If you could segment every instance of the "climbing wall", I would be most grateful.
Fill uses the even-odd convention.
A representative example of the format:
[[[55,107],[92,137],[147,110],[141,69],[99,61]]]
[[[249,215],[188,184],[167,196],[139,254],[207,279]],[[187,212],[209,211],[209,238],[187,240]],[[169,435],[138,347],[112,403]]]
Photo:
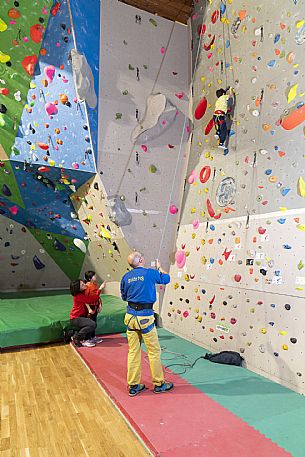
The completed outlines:
[[[159,255],[165,267],[169,266],[169,256],[175,241],[176,229],[180,211],[181,191],[186,170],[188,151],[187,146],[191,130],[191,125],[188,118],[190,70],[190,45],[189,28],[112,0],[102,0],[101,5],[101,60],[102,76],[100,80],[100,124],[98,170],[101,175],[108,196],[118,195],[133,218],[129,224],[122,227],[122,231],[129,245],[143,252],[149,263]],[[134,144],[131,138],[131,133],[145,115],[147,97],[151,94],[163,93],[174,108],[175,119],[162,121],[161,130],[147,141],[143,140]],[[178,212],[172,214],[168,211],[171,205],[175,208]]]
[[[174,263],[171,268],[172,281],[167,289],[162,311],[163,326],[216,352],[227,349],[241,352],[249,368],[305,394],[304,330],[305,262],[304,252],[305,210],[304,206],[305,188],[304,138],[305,110],[304,59],[305,33],[304,0],[279,0],[260,3],[232,0],[224,1],[196,2],[192,18],[193,40],[193,60],[196,60],[193,89],[194,133],[190,157]],[[227,121],[229,129],[228,150],[218,149],[214,129],[211,124],[216,97],[215,90],[233,86],[235,95]]]
[[[85,259],[88,243],[86,233],[70,199],[76,190],[96,174],[94,148],[97,144],[97,107],[89,108],[85,102],[77,97],[71,63],[71,51],[78,48],[76,40],[94,41],[89,52],[86,44],[80,45],[79,50],[87,54],[94,78],[95,90],[98,90],[99,28],[99,3],[90,2],[90,14],[85,15],[85,6],[82,0],[74,1],[71,9],[68,1],[35,1],[29,3],[14,1],[4,1],[0,6],[0,210],[2,221],[0,250],[1,266],[6,273],[0,280],[0,289],[59,288],[68,285],[70,279],[79,276]],[[74,33],[74,26],[78,27],[78,33]]]

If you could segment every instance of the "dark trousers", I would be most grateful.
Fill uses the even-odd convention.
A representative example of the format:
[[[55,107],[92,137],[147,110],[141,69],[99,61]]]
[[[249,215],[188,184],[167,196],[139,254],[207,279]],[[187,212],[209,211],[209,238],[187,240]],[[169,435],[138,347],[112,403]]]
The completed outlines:
[[[78,331],[74,334],[74,338],[79,341],[84,340],[86,340],[94,337],[96,328],[97,325],[95,321],[89,318],[83,317],[79,317],[74,319],[70,320],[70,325],[73,327],[78,329]]]
[[[224,144],[226,141],[227,136],[228,132],[226,121],[226,116],[224,115],[214,115],[213,118],[215,123],[216,133],[218,134],[219,138],[220,144]]]

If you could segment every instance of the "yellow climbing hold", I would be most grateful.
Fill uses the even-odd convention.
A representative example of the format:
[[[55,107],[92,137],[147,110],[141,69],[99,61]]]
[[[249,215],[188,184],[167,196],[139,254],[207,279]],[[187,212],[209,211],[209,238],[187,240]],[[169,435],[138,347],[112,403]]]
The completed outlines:
[[[298,182],[298,193],[301,197],[305,197],[305,182],[301,176],[300,175]]]
[[[203,76],[201,78],[201,82],[205,82],[206,78],[207,77]]]
[[[204,192],[207,193],[209,192],[209,189],[208,188],[204,188]]]
[[[298,230],[303,231],[305,232],[305,224],[298,224],[297,227]]]
[[[280,207],[280,209],[279,207],[280,211],[285,212],[287,211],[287,207]]]
[[[205,212],[203,209],[201,212],[201,216],[204,217],[205,217]]]
[[[202,316],[199,315],[196,319],[197,319],[197,321],[201,323],[202,321]]]
[[[185,255],[187,258],[190,254],[190,251],[185,251]]]
[[[288,350],[288,346],[285,344],[283,345],[282,346],[283,351],[284,350]]]
[[[196,314],[199,314],[199,308],[195,308],[194,311]]]
[[[262,328],[261,331],[262,334],[266,334],[267,332],[266,328]]]
[[[109,239],[111,239],[111,234],[103,227],[101,227],[99,235],[104,238]],[[88,220],[90,216],[88,216],[87,218]],[[91,218],[92,220],[92,215]]]
[[[205,256],[202,256],[201,261],[204,266],[207,262],[207,260]]]
[[[300,20],[298,21],[297,21],[295,25],[296,25],[296,28],[300,28],[304,25],[305,21],[305,20]]]
[[[185,281],[188,282],[190,281],[190,278],[188,274],[187,273],[184,277]]]
[[[194,233],[192,233],[192,237],[191,235],[192,239],[194,239],[196,238],[196,234]]]
[[[297,94],[297,92],[298,84],[294,84],[296,85],[293,85],[290,89],[288,93],[287,98],[288,103],[292,103],[290,102],[293,101]]]
[[[202,245],[205,245],[205,239],[202,239],[201,242]]]
[[[10,56],[6,54],[4,54],[1,50],[0,52],[0,63],[6,63],[10,61]]]
[[[175,290],[179,288],[179,284],[177,282],[176,284],[175,282],[174,287]]]
[[[279,331],[279,334],[283,336],[285,336],[287,333],[287,331]]]
[[[30,87],[31,89],[35,89],[36,88],[36,84],[34,82],[30,82]]]
[[[7,28],[7,24],[0,18],[0,32],[4,32]]]
[[[197,213],[196,212],[196,208],[192,207],[194,208],[191,208],[191,214]]]
[[[49,158],[48,163],[50,166],[55,166],[55,164],[56,164],[54,160],[50,159]]]

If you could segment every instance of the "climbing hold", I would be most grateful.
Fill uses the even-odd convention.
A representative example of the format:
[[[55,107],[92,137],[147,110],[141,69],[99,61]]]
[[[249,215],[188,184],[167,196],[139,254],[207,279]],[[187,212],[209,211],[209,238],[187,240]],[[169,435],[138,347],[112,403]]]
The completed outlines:
[[[298,195],[304,198],[305,196],[305,182],[301,176],[300,175],[298,182]]]
[[[16,19],[20,18],[20,12],[17,10],[13,8],[10,8],[8,12],[8,16],[12,19]]]
[[[194,116],[196,120],[200,120],[205,114],[207,107],[207,99],[204,97],[203,97],[198,104],[195,110]]]
[[[151,164],[149,167],[149,171],[154,174],[155,173],[157,172],[157,167],[155,165]]]
[[[57,106],[56,107],[55,103],[50,102],[45,105],[45,110],[46,112],[49,116],[56,115],[58,111]]]
[[[60,100],[63,105],[66,105],[68,101],[68,96],[65,94],[60,94]]]
[[[219,10],[215,10],[212,15],[211,17],[211,21],[214,25],[218,19],[220,15],[220,14]]]
[[[66,248],[56,237],[53,244],[55,249],[59,251],[66,251]]]
[[[0,88],[0,95],[4,95],[5,96],[9,94],[9,89],[5,88]]]
[[[0,18],[0,32],[4,32],[7,28],[7,24]]]
[[[33,41],[38,44],[39,43],[42,41],[44,31],[44,27],[40,24],[36,24],[30,27],[30,36]]]
[[[2,187],[2,191],[3,195],[8,196],[6,197],[10,197],[12,194],[9,188],[6,184],[3,184]]]
[[[83,240],[75,238],[73,241],[74,245],[79,249],[85,254],[87,250],[86,245]]]
[[[194,229],[198,229],[200,224],[200,222],[197,218],[196,220],[194,220],[192,224]]]
[[[291,110],[285,110],[279,121],[280,125],[286,130],[291,130],[293,129],[305,121],[305,104],[301,105],[299,105],[290,109]]]
[[[38,147],[39,147],[43,150],[47,150],[49,149],[49,145],[45,143],[39,142],[37,142]]]
[[[47,78],[48,82],[51,83],[53,81],[55,73],[55,67],[53,65],[49,65],[44,68],[44,73]]]
[[[174,215],[175,214],[178,212],[178,208],[173,204],[171,206],[170,204],[169,212]]]
[[[175,255],[176,266],[180,269],[182,269],[184,266],[186,262],[186,256],[184,251],[178,250]]]
[[[208,135],[214,126],[215,124],[213,117],[206,126],[205,131],[204,130],[205,135]]]
[[[242,279],[240,274],[235,274],[234,279],[235,281],[239,283],[241,280]]]
[[[41,270],[41,269],[45,268],[45,266],[37,256],[35,255],[32,260],[34,265],[37,270]]]
[[[209,179],[211,174],[211,170],[210,166],[204,166],[201,170],[199,178],[201,183],[206,183]]]
[[[0,104],[0,112],[1,114],[5,114],[7,111],[7,109],[5,105],[1,103]]]
[[[296,84],[292,86],[289,91],[287,97],[288,104],[292,102],[290,101],[293,101],[297,94],[297,92],[298,84]]]
[[[25,56],[21,63],[23,68],[27,74],[31,77],[35,76],[34,75],[34,71],[37,60],[38,60],[36,55]],[[0,55],[0,63],[1,61],[1,53]]]

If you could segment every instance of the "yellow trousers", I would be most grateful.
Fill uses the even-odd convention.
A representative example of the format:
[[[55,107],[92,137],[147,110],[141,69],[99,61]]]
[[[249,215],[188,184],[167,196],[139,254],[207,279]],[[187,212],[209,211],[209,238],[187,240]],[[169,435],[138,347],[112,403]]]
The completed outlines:
[[[141,344],[143,340],[146,347],[149,360],[150,368],[153,384],[159,386],[164,382],[164,376],[160,357],[161,355],[161,350],[155,325],[148,333],[142,333],[141,331],[152,325],[154,322],[154,316],[136,316],[132,315],[127,312],[125,316],[124,323],[130,329],[127,329],[127,335],[129,348],[128,355],[128,366],[127,381],[129,386],[140,384],[141,380]]]

